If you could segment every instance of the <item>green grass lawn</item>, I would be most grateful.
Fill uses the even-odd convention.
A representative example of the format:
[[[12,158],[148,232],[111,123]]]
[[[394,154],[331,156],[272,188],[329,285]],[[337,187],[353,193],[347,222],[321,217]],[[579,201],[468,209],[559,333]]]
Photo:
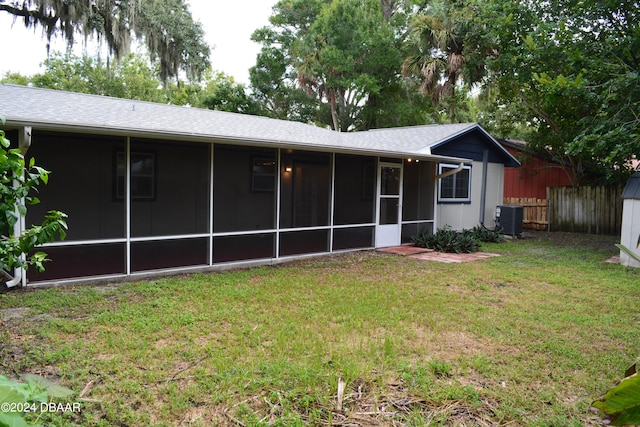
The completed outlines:
[[[55,425],[110,426],[166,425],[325,426],[524,425],[536,426],[598,425],[598,417],[589,411],[590,403],[618,381],[640,352],[640,271],[602,262],[616,252],[615,237],[536,233],[535,238],[483,245],[482,250],[503,256],[462,264],[443,264],[370,251],[330,256],[274,267],[185,276],[120,285],[64,287],[0,293],[0,374],[16,378],[22,373],[38,373],[79,393],[69,401],[81,403],[81,411],[41,415],[39,421]],[[344,381],[346,389],[338,395],[338,383]]]

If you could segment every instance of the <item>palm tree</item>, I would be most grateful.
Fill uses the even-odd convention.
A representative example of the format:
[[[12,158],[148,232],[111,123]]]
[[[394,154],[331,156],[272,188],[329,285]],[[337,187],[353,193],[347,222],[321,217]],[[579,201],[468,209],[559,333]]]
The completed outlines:
[[[430,5],[425,12],[415,17],[410,28],[408,38],[408,47],[409,55],[405,57],[403,64],[403,73],[404,77],[415,76],[421,78],[420,92],[424,95],[432,95],[435,106],[446,100],[449,104],[449,117],[451,121],[455,121],[455,112],[454,99],[457,85],[462,77],[465,64],[465,39],[470,33],[470,16],[469,9],[464,6],[457,8],[450,4],[440,1]],[[472,84],[469,79],[466,84]]]

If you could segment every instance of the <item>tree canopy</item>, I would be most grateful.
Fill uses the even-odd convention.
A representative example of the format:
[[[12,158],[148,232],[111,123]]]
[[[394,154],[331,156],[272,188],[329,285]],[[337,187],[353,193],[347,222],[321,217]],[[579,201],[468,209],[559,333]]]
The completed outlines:
[[[485,75],[485,61],[487,57],[498,54],[486,35],[483,24],[474,18],[476,13],[474,5],[470,2],[437,0],[429,3],[422,12],[417,14],[412,18],[406,43],[406,52],[403,64],[403,73],[407,76],[417,76],[421,79],[420,92],[425,95],[431,95],[434,105],[447,104],[449,120],[457,122],[457,106],[462,100],[455,94],[460,90],[467,91],[472,85],[480,82]]]
[[[271,106],[287,106],[281,111],[289,117],[306,118],[314,108],[314,122],[340,131],[437,122],[478,121],[497,136],[526,138],[534,148],[548,152],[557,160],[570,165],[577,184],[623,182],[630,171],[630,160],[640,152],[639,3],[635,1],[562,0],[550,3],[543,0],[516,2],[505,0],[365,0],[282,0],[275,5],[270,25],[255,32],[253,36],[263,47],[252,73],[252,86],[263,101]],[[316,104],[311,104],[299,95],[302,88]]]
[[[280,0],[274,5],[269,25],[256,30],[251,38],[262,46],[250,73],[250,88],[236,84],[230,76],[208,74],[203,85],[184,84],[170,85],[162,96],[172,102],[301,121],[342,131],[448,122],[477,121],[497,137],[513,137],[527,140],[534,149],[542,150],[572,169],[576,184],[618,184],[625,181],[631,171],[631,161],[640,151],[640,3],[632,0],[573,0],[516,2],[509,0]],[[78,0],[70,4],[69,0],[0,0],[0,8],[23,18],[28,26],[43,26],[49,37],[57,31],[72,41],[74,29],[103,38],[121,58],[132,34],[146,42],[152,58],[160,59],[157,69],[125,61],[127,78],[138,77],[122,85],[99,76],[77,80],[73,85],[96,86],[102,82],[114,96],[157,96],[157,91],[143,92],[148,72],[161,81],[190,65],[194,75],[209,66],[200,26],[192,21],[183,0]],[[63,74],[48,77],[69,85],[74,81]],[[61,63],[55,67],[58,74],[67,66]]]
[[[204,32],[200,24],[194,20],[184,0],[12,0],[0,0],[0,10],[13,15],[22,21],[26,27],[41,27],[49,45],[53,36],[60,35],[71,45],[78,33],[86,37],[95,36],[99,42],[104,42],[116,60],[128,54],[133,37],[142,41],[149,51],[150,58],[160,63],[160,75],[163,81],[176,76],[181,69],[191,78],[199,78],[209,67],[210,47],[204,42]]]
[[[393,19],[401,14],[400,2],[372,0],[281,0],[274,7],[274,12],[270,19],[271,25],[254,32],[253,39],[263,45],[255,68],[251,72],[251,81],[258,94],[272,106],[280,105],[302,118],[309,119],[311,114],[317,124],[343,131],[419,123],[425,121],[425,115],[420,114],[421,103],[415,103],[414,91],[408,89],[401,79],[402,44],[398,34],[402,29],[403,18]],[[292,95],[295,105],[278,101],[284,93]],[[306,99],[301,95],[306,92]]]
[[[576,184],[595,183],[623,183],[630,171],[630,159],[640,153],[640,91],[638,87],[640,67],[640,4],[634,1],[587,1],[567,0],[549,3],[541,0],[534,0],[519,3],[494,0],[482,3],[482,15],[477,18],[497,24],[487,27],[498,46],[498,55],[488,61],[490,76],[484,87],[497,93],[492,106],[493,110],[519,107],[519,122],[534,131],[530,133],[532,145],[571,165],[576,177]]]
[[[97,57],[79,56],[54,52],[44,63],[45,68],[43,72],[32,76],[24,76],[17,73],[8,73],[0,82],[25,85],[29,84],[38,87],[107,96],[205,108],[248,114],[262,114],[260,104],[252,97],[244,85],[236,83],[232,77],[220,72],[214,73],[206,72],[199,83],[181,81],[161,83],[159,65],[151,66],[148,57],[138,54],[129,54],[117,63],[108,65]]]

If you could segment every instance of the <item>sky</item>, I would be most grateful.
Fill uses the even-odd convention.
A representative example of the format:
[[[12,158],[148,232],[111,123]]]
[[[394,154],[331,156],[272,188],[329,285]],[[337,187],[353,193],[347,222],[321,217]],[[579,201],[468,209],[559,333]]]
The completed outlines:
[[[234,77],[237,82],[248,84],[249,79],[248,70],[253,64],[261,46],[249,40],[253,31],[268,24],[268,19],[277,0],[187,0],[194,19],[201,23],[205,32],[206,41],[212,48],[211,61],[213,69],[221,71]],[[43,72],[41,64],[46,58],[46,41],[42,36],[41,27],[26,29],[21,21],[13,22],[12,16],[2,11],[0,15],[0,76],[4,76],[7,71],[16,72],[25,75],[31,75]],[[52,50],[65,51],[65,44],[59,37],[52,42]],[[83,39],[80,35],[77,39],[76,54],[82,54],[81,44]]]

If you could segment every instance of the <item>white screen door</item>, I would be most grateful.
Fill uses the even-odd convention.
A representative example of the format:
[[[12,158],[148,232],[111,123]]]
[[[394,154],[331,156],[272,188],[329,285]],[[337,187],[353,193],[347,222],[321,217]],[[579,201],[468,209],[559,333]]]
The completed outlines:
[[[378,170],[378,176],[377,195],[378,199],[377,208],[377,219],[375,247],[386,247],[399,245],[401,240],[400,220],[401,212],[402,165],[392,164],[380,163]]]

